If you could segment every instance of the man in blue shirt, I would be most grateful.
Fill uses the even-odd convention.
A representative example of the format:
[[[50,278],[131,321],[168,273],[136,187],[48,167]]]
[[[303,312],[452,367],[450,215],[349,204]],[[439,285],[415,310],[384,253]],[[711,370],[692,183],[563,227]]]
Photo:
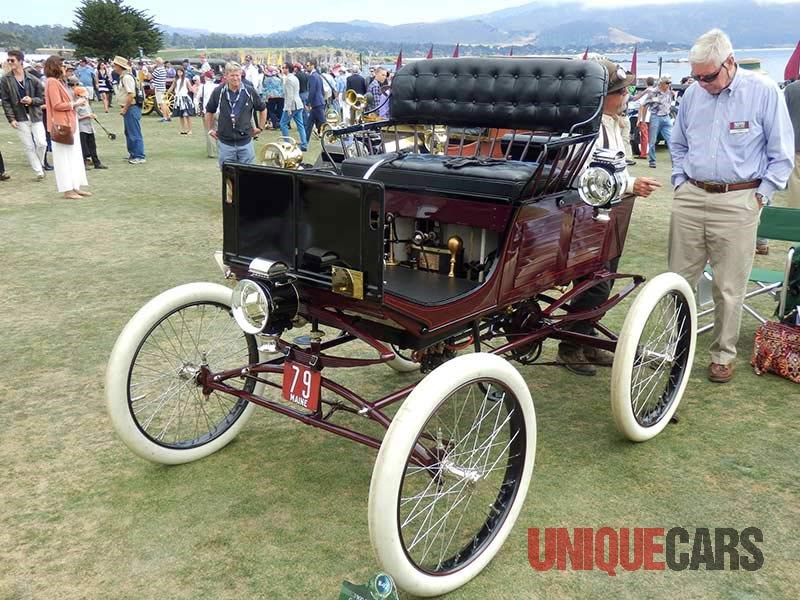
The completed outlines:
[[[711,359],[708,374],[709,381],[724,383],[732,378],[744,296],[753,261],[755,241],[761,208],[769,201],[775,191],[784,188],[792,168],[794,142],[788,112],[776,84],[758,74],[739,68],[735,62],[731,41],[724,32],[714,29],[700,36],[690,51],[689,58],[695,82],[684,94],[671,139],[673,201],[670,226],[669,269],[683,276],[693,285],[697,282],[708,260],[714,269],[712,289],[715,304],[714,339],[710,347]]]
[[[82,87],[86,89],[87,93],[87,97],[90,101],[95,99],[95,95],[97,84],[96,72],[94,68],[88,64],[86,57],[79,59],[79,65],[75,70],[74,74],[78,79]]]

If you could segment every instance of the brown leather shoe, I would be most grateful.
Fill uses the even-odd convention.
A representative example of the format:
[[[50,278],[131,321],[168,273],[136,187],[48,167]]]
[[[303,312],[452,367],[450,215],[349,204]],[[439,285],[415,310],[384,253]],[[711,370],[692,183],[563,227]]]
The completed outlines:
[[[596,366],[588,362],[585,357],[581,346],[575,346],[564,344],[560,344],[557,356],[557,362],[561,364],[568,370],[575,374],[585,376],[595,376],[597,371]]]
[[[734,369],[732,364],[724,365],[712,362],[709,367],[708,372],[708,377],[709,381],[717,383],[726,383],[732,380]]]
[[[614,353],[609,351],[591,346],[585,345],[582,347],[585,359],[589,362],[597,365],[608,366],[612,366],[614,359]]]

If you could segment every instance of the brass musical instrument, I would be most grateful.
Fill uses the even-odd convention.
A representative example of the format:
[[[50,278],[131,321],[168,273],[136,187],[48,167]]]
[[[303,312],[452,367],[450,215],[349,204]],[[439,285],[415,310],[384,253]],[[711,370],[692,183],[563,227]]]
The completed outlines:
[[[277,142],[265,144],[261,149],[258,162],[262,165],[290,169],[302,169],[301,162],[303,157],[303,153],[299,148],[294,138],[283,136]]]
[[[366,95],[359,94],[352,89],[348,89],[345,94],[344,99],[344,103],[349,109],[348,122],[352,124],[358,123],[362,121],[362,117],[364,110],[369,106],[369,101]]]

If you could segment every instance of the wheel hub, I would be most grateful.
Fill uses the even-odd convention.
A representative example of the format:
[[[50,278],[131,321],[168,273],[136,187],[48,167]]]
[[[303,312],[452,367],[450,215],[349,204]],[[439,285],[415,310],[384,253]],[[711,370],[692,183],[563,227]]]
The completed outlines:
[[[178,370],[178,375],[179,379],[186,381],[196,379],[201,371],[200,367],[191,363],[184,363]]]
[[[483,479],[483,475],[479,470],[461,466],[454,463],[448,458],[444,458],[441,463],[441,470],[444,474],[453,476],[460,480],[465,480],[468,486],[474,486]]]

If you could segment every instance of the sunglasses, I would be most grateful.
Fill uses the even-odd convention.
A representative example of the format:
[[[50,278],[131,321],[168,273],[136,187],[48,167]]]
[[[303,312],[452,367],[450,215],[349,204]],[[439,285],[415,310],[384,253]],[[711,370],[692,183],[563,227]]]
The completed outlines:
[[[691,77],[700,82],[705,83],[711,83],[717,79],[724,66],[727,59],[723,61],[717,71],[711,74],[702,76],[692,73]]]
[[[7,58],[7,62],[11,63],[15,63],[17,62],[15,58]]]

